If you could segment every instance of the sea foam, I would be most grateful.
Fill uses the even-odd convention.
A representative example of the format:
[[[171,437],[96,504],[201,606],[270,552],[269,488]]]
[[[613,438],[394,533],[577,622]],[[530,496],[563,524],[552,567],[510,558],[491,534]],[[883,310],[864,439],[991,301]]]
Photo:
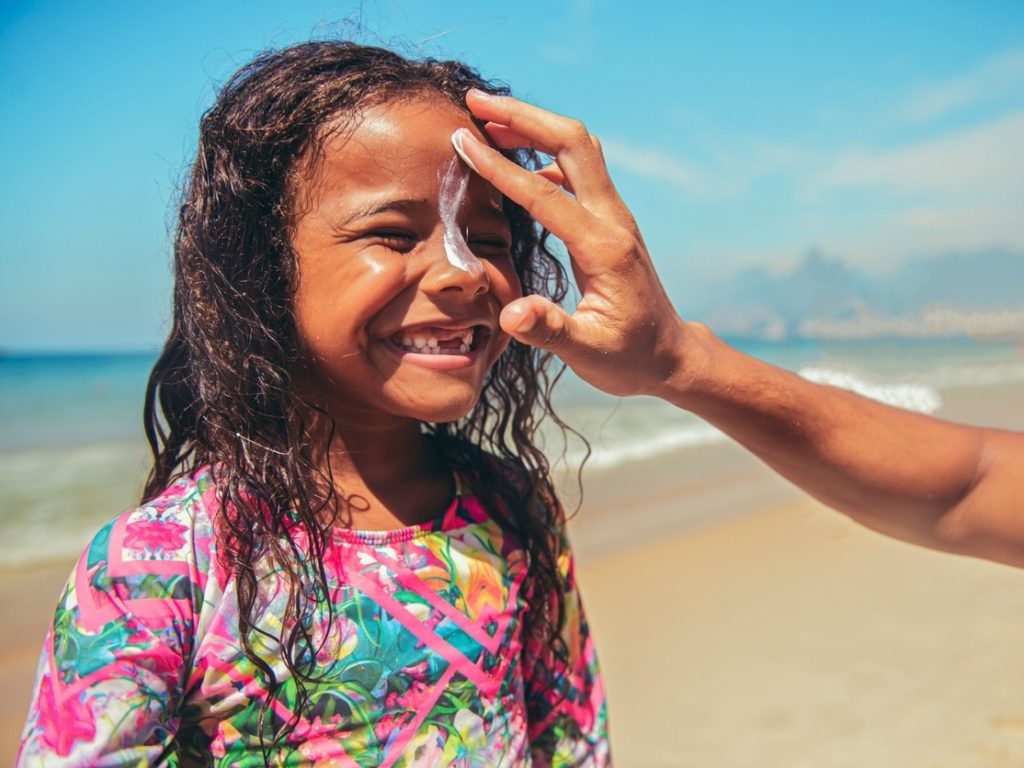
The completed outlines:
[[[609,470],[629,463],[643,461],[674,452],[698,449],[729,442],[728,436],[713,426],[660,402],[645,406],[613,411],[601,422],[582,430],[592,446],[586,466],[592,470]],[[930,414],[942,407],[942,398],[936,388],[917,382],[878,382],[870,380],[863,375],[844,370],[819,367],[806,367],[799,370],[799,375],[810,381],[851,391],[876,401],[915,412]],[[570,468],[578,467],[583,458],[583,451],[573,450],[564,458]],[[570,423],[575,422],[570,408],[564,415]]]
[[[592,450],[586,466],[590,469],[608,470],[632,462],[642,461],[678,450],[683,450],[727,442],[728,438],[723,432],[708,424],[697,424],[678,427],[672,430],[649,433],[645,436],[635,436],[610,445],[598,444],[592,445]],[[582,453],[573,453],[566,459],[570,466],[577,466],[582,459]]]
[[[804,367],[799,370],[799,375],[808,381],[827,385],[854,392],[870,399],[907,410],[928,414],[935,413],[942,405],[942,399],[938,391],[931,386],[919,383],[877,383],[869,381],[852,372],[828,368]]]

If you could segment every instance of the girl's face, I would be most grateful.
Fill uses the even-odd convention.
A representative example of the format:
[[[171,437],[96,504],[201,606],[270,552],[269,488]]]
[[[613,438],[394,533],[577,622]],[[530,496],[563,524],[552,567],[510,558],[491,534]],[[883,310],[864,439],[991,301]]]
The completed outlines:
[[[309,364],[300,377],[300,385],[337,420],[395,417],[434,422],[450,421],[466,415],[477,402],[485,376],[509,342],[497,323],[501,307],[522,294],[510,255],[510,232],[497,191],[473,174],[460,207],[441,202],[465,168],[451,165],[455,155],[450,138],[458,127],[468,127],[481,137],[466,115],[440,98],[425,97],[385,104],[365,111],[355,127],[329,139],[296,191],[300,212],[292,236],[300,274],[293,305],[300,344]],[[451,255],[453,238],[475,255]]]

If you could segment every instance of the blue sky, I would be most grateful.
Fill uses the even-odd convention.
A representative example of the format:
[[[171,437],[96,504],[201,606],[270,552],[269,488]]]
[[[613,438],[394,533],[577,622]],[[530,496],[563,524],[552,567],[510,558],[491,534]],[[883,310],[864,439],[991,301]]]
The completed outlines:
[[[618,187],[640,223],[661,273],[680,309],[715,280],[753,263],[785,269],[813,247],[871,271],[883,271],[911,257],[999,245],[1024,250],[1024,2],[996,2],[812,3],[630,3],[595,0],[560,3],[371,2],[358,3],[180,2],[174,4],[54,2],[6,3],[0,13],[0,155],[5,183],[0,190],[0,349],[141,349],[159,345],[169,309],[169,232],[175,189],[189,162],[199,117],[229,74],[261,49],[331,34],[398,46],[405,53],[462,58],[534,103],[581,118],[602,139]]]

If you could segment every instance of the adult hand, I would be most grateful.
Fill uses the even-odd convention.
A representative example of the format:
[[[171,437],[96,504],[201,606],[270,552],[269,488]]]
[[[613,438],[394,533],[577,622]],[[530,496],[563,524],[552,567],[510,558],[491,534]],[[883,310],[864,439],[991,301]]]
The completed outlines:
[[[554,352],[584,380],[615,395],[661,394],[668,380],[680,374],[686,327],[672,306],[657,275],[637,225],[611,182],[598,140],[581,123],[516,100],[471,90],[466,97],[470,111],[485,123],[487,133],[499,148],[532,147],[555,158],[552,165],[533,173],[518,166],[462,128],[452,137],[454,145],[468,165],[501,192],[524,207],[535,219],[565,243],[581,298],[573,315],[541,296],[528,296],[507,304],[501,315],[501,327],[517,340]]]
[[[673,309],[656,274],[636,224],[609,179],[598,141],[578,122],[511,99],[470,91],[466,102],[499,148],[532,147],[555,157],[554,165],[532,173],[515,165],[462,129],[452,137],[461,155],[482,177],[520,204],[567,245],[582,299],[573,315],[537,296],[525,297],[504,307],[501,326],[517,339],[553,351],[589,383],[615,394],[653,394],[690,410],[724,431],[798,486],[864,524],[888,534],[929,547],[981,557],[1024,567],[1024,488],[1020,470],[1024,457],[1024,434],[964,426],[892,408],[834,388],[816,385],[730,348],[697,323],[684,323]]]
[[[636,224],[610,181],[598,141],[578,122],[505,97],[470,91],[466,103],[499,148],[531,147],[555,157],[554,165],[533,173],[520,168],[461,128],[452,139],[465,161],[496,188],[520,204],[567,245],[582,299],[572,315],[539,296],[524,297],[504,307],[501,326],[516,339],[553,351],[590,383],[613,394],[653,394],[690,410],[721,429],[804,490],[876,530],[926,546],[1024,566],[1024,490],[1020,470],[1024,457],[1024,434],[967,427],[896,409],[829,387],[816,385],[730,348],[697,323],[684,323],[673,309],[656,274]]]

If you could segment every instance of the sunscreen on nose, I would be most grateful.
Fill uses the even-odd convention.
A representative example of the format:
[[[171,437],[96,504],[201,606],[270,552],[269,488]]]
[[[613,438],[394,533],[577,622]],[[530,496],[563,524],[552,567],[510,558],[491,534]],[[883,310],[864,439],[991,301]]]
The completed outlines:
[[[484,267],[471,250],[457,223],[458,214],[464,200],[468,185],[469,173],[458,157],[453,157],[442,175],[439,190],[439,214],[444,228],[443,243],[447,259],[452,266],[475,276],[483,273]]]

